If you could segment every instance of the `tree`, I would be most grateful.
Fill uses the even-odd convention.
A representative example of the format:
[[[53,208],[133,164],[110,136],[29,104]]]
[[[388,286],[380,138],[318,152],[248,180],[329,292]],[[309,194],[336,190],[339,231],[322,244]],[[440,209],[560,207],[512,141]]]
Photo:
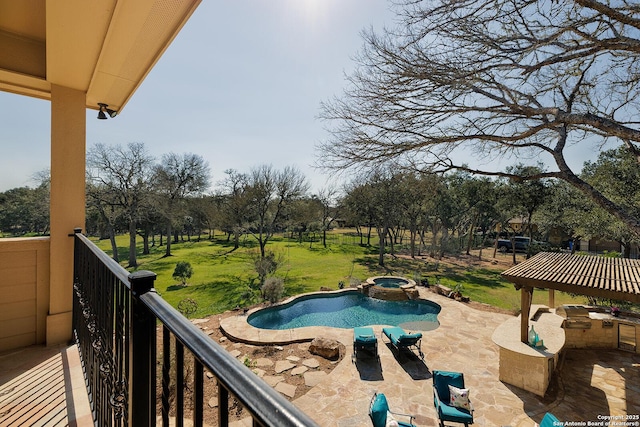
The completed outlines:
[[[154,177],[154,186],[158,196],[157,206],[165,218],[167,230],[167,242],[165,256],[171,256],[171,244],[173,233],[173,224],[177,222],[183,212],[183,202],[185,197],[199,195],[209,187],[210,174],[208,164],[201,156],[190,153],[185,153],[181,155],[174,153],[163,155],[160,165],[155,166]]]
[[[533,242],[533,223],[532,219],[534,215],[541,207],[550,195],[548,188],[548,183],[542,179],[533,179],[515,180],[511,179],[507,186],[507,196],[512,207],[512,213],[523,219],[521,233],[527,232],[531,242]],[[518,165],[507,169],[509,173],[518,176],[524,176],[539,175],[543,172],[541,165],[536,167],[530,166]],[[531,256],[533,245],[530,244],[527,249],[527,258]],[[515,252],[515,243],[512,241],[513,262],[516,263]]]
[[[118,220],[122,215],[121,210],[117,202],[114,192],[109,191],[107,187],[99,183],[94,184],[88,179],[86,185],[87,218],[96,218],[95,222],[101,238],[105,236],[109,238],[112,250],[112,258],[119,263],[119,255],[115,236],[120,231],[116,229]]]
[[[0,194],[0,230],[13,235],[23,235],[29,233],[36,233],[42,235],[48,234],[50,220],[49,213],[50,175],[49,170],[44,170],[35,174],[32,178],[38,184],[35,188],[25,187],[14,188]]]
[[[89,203],[94,205],[105,219],[109,218],[107,211],[112,211],[117,207],[128,225],[129,241],[129,253],[128,262],[130,267],[137,267],[136,245],[137,225],[149,199],[150,182],[153,159],[147,152],[143,143],[131,143],[124,147],[118,145],[110,147],[100,143],[95,145],[89,150],[87,158],[87,170],[89,187],[88,192]],[[112,226],[115,218],[111,218],[108,222],[111,230],[112,247],[114,243]],[[114,256],[118,250],[114,248]]]
[[[261,257],[265,258],[265,247],[286,216],[286,212],[292,202],[304,196],[308,190],[308,184],[305,177],[295,167],[286,167],[281,171],[276,171],[270,166],[263,165],[252,170],[248,177],[248,183],[247,190],[249,198],[249,205],[253,219],[251,232],[259,244]]]
[[[370,185],[363,177],[360,177],[345,186],[345,191],[346,195],[343,200],[343,204],[345,209],[345,215],[349,223],[355,227],[360,237],[360,244],[364,246],[362,226],[368,227],[366,245],[370,246],[371,228],[374,222],[373,218],[375,214],[375,202],[371,196]]]
[[[349,77],[344,96],[322,104],[321,117],[333,121],[332,138],[319,146],[321,164],[328,169],[373,168],[388,164],[430,171],[464,170],[477,174],[523,179],[558,178],[571,184],[596,204],[615,216],[636,233],[640,233],[640,218],[630,213],[577,175],[566,162],[567,148],[575,144],[601,146],[607,142],[623,148],[640,160],[640,132],[637,119],[640,100],[639,55],[640,9],[621,2],[586,0],[540,2],[532,0],[499,0],[488,2],[469,0],[449,0],[429,1],[404,0],[396,8],[402,24],[378,34],[371,30],[364,34],[364,47],[357,58],[357,68]],[[506,158],[521,162],[537,158],[554,167],[538,174],[521,176],[503,171],[495,160]],[[477,165],[465,166],[469,154],[477,160]]]
[[[251,219],[251,215],[248,176],[231,169],[224,171],[227,176],[221,183],[222,192],[219,196],[221,200],[221,218],[222,230],[227,232],[229,236],[233,235],[234,241],[234,250],[238,249],[240,238],[245,232]]]
[[[486,177],[476,178],[465,172],[460,175],[456,191],[459,193],[457,199],[464,207],[468,236],[466,248],[466,254],[469,255],[478,229],[482,231],[482,243],[480,246],[479,258],[482,258],[482,250],[487,232],[493,229],[496,224],[497,214],[495,209],[497,193],[495,190],[495,182]]]
[[[47,169],[35,173],[32,178],[37,184],[32,193],[30,201],[31,205],[29,211],[30,219],[32,226],[32,231],[42,235],[47,234],[50,226],[50,214],[49,210],[50,202],[50,171]]]
[[[397,224],[401,215],[402,185],[402,178],[400,174],[387,170],[378,171],[370,178],[371,184],[369,188],[373,202],[372,206],[374,214],[373,218],[379,238],[379,249],[378,264],[384,267],[384,257],[387,238],[390,234],[390,230]],[[390,244],[393,245],[393,239],[389,239]]]
[[[300,198],[292,202],[288,210],[287,221],[284,225],[291,232],[297,234],[299,243],[303,242],[305,235],[309,240],[309,247],[311,248],[314,241],[316,233],[320,233],[323,227],[322,224],[323,205],[316,195]]]
[[[426,223],[431,226],[432,242],[431,256],[437,256],[440,260],[450,248],[450,232],[459,221],[459,217],[461,214],[455,191],[452,188],[452,177],[446,177],[436,182],[434,193],[427,210],[427,214]],[[437,248],[439,253],[434,253]],[[438,242],[438,235],[440,238]]]
[[[608,230],[610,224],[614,223],[618,226],[622,225],[621,221],[616,221],[611,215],[585,197],[576,189],[562,180],[552,185],[549,198],[536,217],[536,222],[543,230],[550,231],[554,229],[558,229],[565,233],[570,240],[588,240],[592,238],[607,238],[611,235]],[[577,250],[576,244],[572,246],[572,251]],[[623,226],[628,231],[630,230]]]
[[[617,204],[621,206],[632,215],[640,218],[640,190],[637,185],[640,180],[640,165],[634,157],[625,149],[619,148],[601,152],[596,162],[585,162],[582,173],[583,179],[588,182]],[[625,248],[625,257],[629,257],[631,245],[637,245],[640,240],[640,236],[630,230],[620,221],[602,212],[592,209],[594,216],[591,229],[594,237],[605,238],[620,242]],[[594,221],[597,217],[601,221]]]
[[[172,277],[177,280],[180,280],[181,284],[185,285],[187,280],[191,277],[193,273],[193,269],[190,263],[185,261],[179,261],[176,265]]]
[[[320,189],[316,197],[321,206],[321,219],[322,241],[324,247],[327,248],[327,243],[326,238],[327,232],[331,227],[333,223],[341,212],[341,206],[338,199],[339,195],[338,189],[334,186],[329,186],[324,188]]]
[[[48,188],[39,187],[35,189],[27,187],[21,187],[12,189],[0,194],[0,230],[17,236],[31,233],[46,234],[49,224],[48,206],[43,205],[48,201]]]

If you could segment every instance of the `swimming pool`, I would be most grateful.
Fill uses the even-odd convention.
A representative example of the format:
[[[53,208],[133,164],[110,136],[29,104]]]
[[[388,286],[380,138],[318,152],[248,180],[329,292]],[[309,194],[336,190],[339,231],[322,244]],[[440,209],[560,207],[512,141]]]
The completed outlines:
[[[288,329],[312,326],[323,326],[347,329],[360,326],[373,325],[381,325],[400,326],[408,329],[428,331],[439,327],[437,316],[441,308],[438,304],[424,300],[396,301],[389,301],[370,298],[356,291],[349,291],[333,294],[316,294],[303,296],[285,304],[260,310],[253,313],[247,319],[248,323],[256,328],[276,330]]]

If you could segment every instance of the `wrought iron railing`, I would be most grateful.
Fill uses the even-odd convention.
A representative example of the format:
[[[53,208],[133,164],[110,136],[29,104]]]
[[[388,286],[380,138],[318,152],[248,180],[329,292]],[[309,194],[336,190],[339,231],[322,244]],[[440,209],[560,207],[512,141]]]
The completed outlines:
[[[236,399],[252,417],[254,426],[317,426],[313,421],[167,303],[153,290],[154,274],[145,270],[130,274],[76,230],[75,236],[74,285],[74,334],[79,349],[95,423],[99,426],[154,426],[159,419],[162,426],[168,426],[171,418],[175,418],[175,426],[180,427],[186,419],[192,420],[194,426],[202,426],[204,422],[204,369],[215,376],[218,399],[217,408],[217,425],[229,426],[230,396]],[[160,347],[156,338],[156,324],[161,324],[162,336]],[[156,373],[157,353],[161,354],[161,377]],[[160,400],[156,401],[156,388],[160,388]],[[192,407],[191,413],[185,413],[184,407]]]

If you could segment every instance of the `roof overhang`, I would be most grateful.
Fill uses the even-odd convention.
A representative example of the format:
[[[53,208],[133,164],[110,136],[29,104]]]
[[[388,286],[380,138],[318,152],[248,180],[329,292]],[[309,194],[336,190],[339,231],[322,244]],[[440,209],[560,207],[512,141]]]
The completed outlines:
[[[201,0],[102,0],[98,2],[82,0],[0,0],[0,90],[45,99],[51,99],[51,85],[58,85],[86,92],[86,106],[97,110],[99,102],[108,104],[111,109],[118,111],[122,109],[197,7]]]
[[[619,258],[613,258],[564,253],[554,253],[542,252],[503,272],[502,276],[507,280],[515,284],[516,289],[525,288],[539,288],[552,289],[577,294],[640,303],[640,260]]]

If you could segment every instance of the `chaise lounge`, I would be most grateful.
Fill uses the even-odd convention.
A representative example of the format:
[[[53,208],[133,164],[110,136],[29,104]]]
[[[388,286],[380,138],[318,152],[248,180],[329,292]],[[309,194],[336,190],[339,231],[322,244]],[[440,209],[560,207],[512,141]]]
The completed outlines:
[[[418,332],[414,333],[407,333],[403,328],[395,326],[397,327],[386,327],[382,329],[383,333],[389,340],[399,353],[403,350],[412,351],[412,348],[416,350],[420,358],[424,360],[424,355],[421,349],[421,345],[422,333]]]
[[[359,351],[363,350],[367,351],[372,354],[375,358],[379,358],[378,351],[378,341],[372,328],[370,327],[355,327],[354,331],[353,352],[352,361],[356,359]]]
[[[564,424],[557,419],[554,415],[548,412],[547,412],[543,418],[539,426],[542,427],[552,427],[561,425]]]
[[[384,427],[394,425],[402,427],[417,427],[413,423],[414,416],[412,415],[399,413],[390,411],[386,396],[382,393],[378,393],[376,392],[372,398],[370,405],[369,414],[373,424],[373,427]],[[406,417],[410,420],[407,422],[396,419],[396,416]]]
[[[437,415],[440,421],[440,426],[444,427],[444,421],[449,421],[463,424],[468,427],[469,424],[473,424],[473,408],[468,397],[468,389],[465,389],[463,373],[433,370],[433,382],[434,404]]]

